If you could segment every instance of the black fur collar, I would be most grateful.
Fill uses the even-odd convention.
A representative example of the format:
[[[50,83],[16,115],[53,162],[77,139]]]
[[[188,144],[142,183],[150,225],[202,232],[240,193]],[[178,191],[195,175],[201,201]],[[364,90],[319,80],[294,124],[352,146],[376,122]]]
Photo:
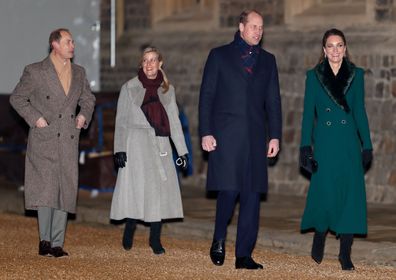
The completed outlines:
[[[351,62],[344,58],[341,66],[336,76],[334,74],[331,68],[327,59],[326,59],[315,67],[315,72],[318,79],[328,95],[333,101],[345,111],[349,113],[350,109],[347,103],[345,96],[353,79],[355,75],[355,65]]]

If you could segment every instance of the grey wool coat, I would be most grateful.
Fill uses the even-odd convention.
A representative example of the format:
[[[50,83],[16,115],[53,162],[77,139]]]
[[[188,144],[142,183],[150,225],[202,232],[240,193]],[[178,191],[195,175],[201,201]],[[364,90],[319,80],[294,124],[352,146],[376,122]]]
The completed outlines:
[[[78,185],[78,147],[80,130],[76,128],[76,115],[77,105],[81,106],[79,113],[86,118],[85,129],[89,125],[94,108],[96,97],[92,94],[83,67],[71,63],[72,79],[68,95],[66,96],[53,64],[49,56],[43,61],[26,66],[19,82],[10,97],[10,102],[13,107],[30,127],[29,131],[25,165],[25,209],[37,209],[37,207],[50,207],[75,214]],[[40,117],[44,117],[49,125],[43,128],[35,127],[36,122]]]
[[[179,156],[188,153],[186,146],[179,118],[179,114],[176,102],[174,87],[170,86],[169,91],[163,94],[162,87],[158,89],[159,98],[167,113],[170,125],[171,137],[157,137],[140,107],[144,98],[145,90],[136,76],[124,84],[121,89],[117,107],[116,122],[114,140],[114,152],[126,152],[127,160],[125,168],[119,168],[116,185],[113,195],[111,209],[110,218],[116,220],[131,218],[149,222],[154,222],[172,218],[183,218],[183,212],[180,191],[177,175],[172,155],[172,149],[170,143],[170,138],[174,144]]]

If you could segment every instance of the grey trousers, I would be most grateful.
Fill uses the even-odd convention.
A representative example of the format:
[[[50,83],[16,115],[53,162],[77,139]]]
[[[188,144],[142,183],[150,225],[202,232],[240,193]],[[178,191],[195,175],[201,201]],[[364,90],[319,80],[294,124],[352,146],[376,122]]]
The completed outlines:
[[[40,240],[41,241],[43,240],[51,242],[51,247],[63,247],[67,222],[67,212],[60,210],[52,208],[46,207],[38,207],[38,221]]]

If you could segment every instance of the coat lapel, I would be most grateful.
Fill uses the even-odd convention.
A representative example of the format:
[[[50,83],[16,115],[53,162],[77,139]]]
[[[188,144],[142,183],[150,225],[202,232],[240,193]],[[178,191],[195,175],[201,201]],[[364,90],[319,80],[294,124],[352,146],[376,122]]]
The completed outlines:
[[[266,61],[262,61],[260,60],[264,60],[264,56],[262,51],[261,49],[257,58],[257,61],[253,68],[253,73],[254,74],[250,75],[252,81],[258,80],[255,78],[257,74],[264,75],[262,74],[266,75],[267,74],[266,67],[262,67],[268,65],[264,62]]]
[[[79,85],[81,82],[81,78],[79,70],[77,66],[72,63],[71,66],[72,77],[71,78],[71,83],[68,95],[66,95],[59,79],[56,72],[55,68],[51,61],[49,55],[43,62],[43,76],[49,88],[51,93],[53,93],[53,98],[56,98],[60,107],[59,111],[62,111],[62,108],[66,108],[74,99],[78,94]]]
[[[79,86],[77,85],[81,84],[81,77],[79,74],[77,66],[72,63],[71,66],[71,83],[68,94],[66,97],[63,104],[63,107],[67,107],[70,102],[72,102],[76,95],[77,96],[78,96],[78,92]],[[59,80],[58,78],[59,84],[61,86],[62,92],[64,95],[64,91]]]
[[[241,58],[239,54],[239,51],[236,45],[231,43],[230,46],[230,55],[227,57],[231,57],[231,62],[236,70],[236,71],[242,78],[246,80],[249,76],[249,75],[244,69]]]
[[[63,88],[57,75],[56,72],[55,68],[51,61],[49,55],[43,62],[43,76],[50,89],[50,92],[54,93],[55,96],[56,94],[56,98],[60,98],[64,99],[67,97],[65,96]]]
[[[355,74],[355,65],[344,58],[340,69],[336,77],[334,75],[329,64],[326,59],[315,67],[315,73],[318,80],[329,97],[340,107],[347,112],[350,110],[345,97],[352,82],[354,78]]]
[[[127,86],[129,94],[133,94],[132,99],[134,104],[140,108],[143,102],[143,101],[145,94],[145,90],[143,87],[143,86],[137,77],[131,81]]]

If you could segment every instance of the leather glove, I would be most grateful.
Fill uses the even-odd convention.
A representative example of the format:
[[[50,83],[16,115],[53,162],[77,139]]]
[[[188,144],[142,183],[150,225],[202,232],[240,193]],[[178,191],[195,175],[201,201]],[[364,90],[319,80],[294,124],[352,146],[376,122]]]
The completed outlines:
[[[363,168],[365,172],[370,168],[372,160],[373,160],[373,150],[371,149],[364,149],[362,152],[362,162]]]
[[[125,167],[125,163],[127,162],[127,157],[126,152],[118,152],[113,155],[114,164],[117,169]]]
[[[313,157],[313,152],[311,146],[304,146],[300,148],[300,157],[299,159],[300,163],[300,167],[301,167],[308,172],[311,173],[311,174],[316,172],[318,168],[318,164],[316,160]]]
[[[179,156],[176,160],[176,165],[180,167],[182,171],[186,171],[188,167],[188,154],[184,154],[186,155]]]

